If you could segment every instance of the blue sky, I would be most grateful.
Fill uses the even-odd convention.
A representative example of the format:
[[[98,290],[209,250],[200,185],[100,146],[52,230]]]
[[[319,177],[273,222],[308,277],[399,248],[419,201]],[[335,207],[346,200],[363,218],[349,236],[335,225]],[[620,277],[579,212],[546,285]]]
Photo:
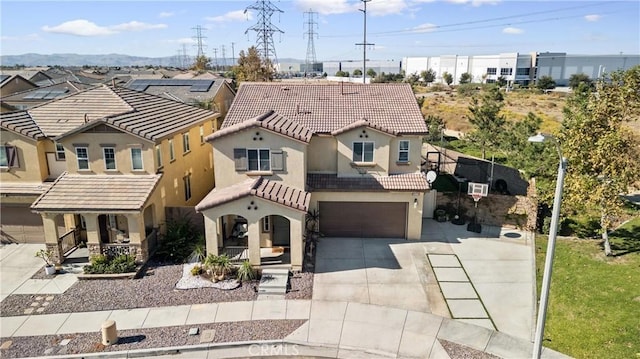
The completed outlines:
[[[448,54],[468,55],[495,54],[502,52],[566,52],[572,54],[640,54],[640,1],[536,1],[482,0],[372,0],[368,5],[368,42],[376,44],[368,52],[368,59],[399,60],[405,56],[434,56]],[[185,44],[189,55],[195,55],[194,39],[196,26],[202,26],[206,55],[213,58],[215,48],[220,59],[223,47],[230,58],[233,41],[236,53],[256,43],[256,33],[244,31],[256,24],[257,13],[243,11],[255,1],[2,1],[0,4],[1,28],[0,54],[5,55],[32,53],[48,54],[57,53],[100,54],[114,53],[154,57],[175,56]],[[315,48],[318,61],[360,59],[363,51],[354,44],[362,41],[363,25],[362,2],[352,0],[295,0],[291,1],[271,1],[284,13],[274,13],[271,22],[285,33],[274,35],[277,57],[305,59],[308,41],[304,36],[306,18],[304,12],[312,9],[317,12]]]

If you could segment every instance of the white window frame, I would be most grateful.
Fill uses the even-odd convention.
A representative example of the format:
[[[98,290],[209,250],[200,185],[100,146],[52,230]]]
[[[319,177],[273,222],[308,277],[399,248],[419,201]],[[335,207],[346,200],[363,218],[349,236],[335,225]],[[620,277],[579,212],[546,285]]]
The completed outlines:
[[[189,132],[184,132],[186,133],[182,133],[183,150],[183,154],[186,154],[190,152],[190,143]]]
[[[86,171],[90,170],[90,166],[89,155],[88,147],[84,147],[80,146],[81,147],[75,147],[78,169],[80,171]],[[81,157],[79,153],[79,150],[83,149],[85,153],[85,156]],[[86,161],[86,168],[82,168],[81,163],[81,161]]]
[[[410,159],[410,141],[408,140],[400,140],[398,144],[398,162],[403,163],[409,163]],[[406,152],[406,158],[404,161],[402,158],[402,154]],[[406,142],[406,149],[402,149],[402,144]]]
[[[271,171],[271,153],[270,149],[264,148],[252,148],[247,150],[247,171]],[[256,151],[257,159],[257,168],[251,168],[251,163],[249,153],[255,151]],[[267,159],[261,158],[260,154],[265,152],[266,150],[267,155]],[[266,169],[261,168],[262,163],[266,161],[267,167]]]
[[[65,161],[66,159],[66,155],[65,150],[61,143],[55,142],[55,157],[57,161]]]
[[[487,69],[487,75],[497,75],[497,67],[490,67],[488,68]]]
[[[142,153],[142,148],[138,147],[132,147],[131,149],[130,147],[131,161],[131,167],[133,171],[143,171],[144,169],[144,165]],[[136,168],[135,165],[134,155],[134,151],[138,152],[140,157],[140,168]]]
[[[270,216],[264,216],[262,220],[262,232],[265,233],[269,233],[270,231]]]
[[[175,160],[175,152],[174,148],[173,139],[168,139],[169,149],[170,162]]]
[[[185,198],[185,201],[189,201],[190,200],[192,196],[191,189],[191,174],[187,175],[188,176],[183,177],[183,182]]]
[[[203,144],[205,143],[204,136],[204,125],[200,125],[199,127],[200,143]]]
[[[103,147],[102,149],[103,155],[104,167],[106,171],[113,171],[117,170],[116,151],[114,147]],[[113,168],[108,168],[107,161],[107,150],[112,150],[113,152]]]
[[[352,158],[353,162],[358,163],[373,163],[375,158],[375,142],[373,141],[354,141],[352,144]],[[365,145],[367,144],[371,144],[371,161],[367,161],[365,160],[366,156]],[[361,144],[362,146],[362,155],[360,159],[356,159],[356,153],[355,148],[356,144]]]
[[[155,151],[157,164],[158,168],[162,168],[163,167],[162,148],[160,144],[159,144],[155,146]]]

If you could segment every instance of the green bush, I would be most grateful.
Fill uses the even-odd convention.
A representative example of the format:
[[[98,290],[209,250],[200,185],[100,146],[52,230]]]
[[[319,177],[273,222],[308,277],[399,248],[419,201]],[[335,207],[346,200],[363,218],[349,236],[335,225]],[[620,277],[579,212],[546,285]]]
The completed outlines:
[[[578,216],[564,219],[561,224],[559,230],[560,234],[564,236],[573,236],[584,239],[598,237],[600,229],[601,229],[599,219],[595,217],[587,216]]]
[[[129,255],[123,255],[117,256],[111,259],[103,255],[96,255],[91,258],[91,263],[83,268],[85,274],[114,274],[135,272],[137,267],[133,256]]]
[[[246,281],[250,281],[255,279],[256,277],[256,273],[255,271],[249,262],[245,260],[237,270],[237,276],[238,280],[243,282]]]
[[[194,228],[191,222],[186,218],[180,218],[180,219],[168,221],[166,225],[167,226],[166,233],[160,242],[157,250],[154,255],[154,259],[161,262],[178,263],[182,263],[186,261],[193,251],[198,241],[197,239],[199,234]]]

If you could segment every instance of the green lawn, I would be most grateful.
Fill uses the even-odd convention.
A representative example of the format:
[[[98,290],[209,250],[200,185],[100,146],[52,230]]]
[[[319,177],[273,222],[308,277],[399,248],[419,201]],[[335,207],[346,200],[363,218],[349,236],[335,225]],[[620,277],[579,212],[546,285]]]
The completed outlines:
[[[639,247],[640,217],[616,232],[614,243],[625,243],[616,252],[618,256],[605,258],[599,240],[578,240],[558,239],[557,243],[545,335],[543,345],[577,358],[640,358],[640,252],[633,249]],[[536,241],[538,288],[541,284],[547,240],[546,236],[539,236]]]

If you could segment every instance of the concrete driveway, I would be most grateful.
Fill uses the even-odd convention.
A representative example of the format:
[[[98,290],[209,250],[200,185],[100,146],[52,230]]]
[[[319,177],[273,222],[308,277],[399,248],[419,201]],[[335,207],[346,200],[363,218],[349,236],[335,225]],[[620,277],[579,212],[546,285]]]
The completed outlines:
[[[423,224],[423,233],[420,241],[362,238],[322,238],[317,248],[316,271],[314,278],[313,300],[354,302],[380,305],[415,311],[428,312],[497,330],[519,338],[531,339],[535,312],[535,289],[533,240],[530,233],[508,228],[483,226],[482,233],[468,232],[466,227],[424,219]]]
[[[424,250],[424,243],[393,239],[351,238],[322,238],[317,248],[316,269],[314,278],[313,299],[318,300],[354,302],[380,305],[415,311],[430,312],[429,302],[423,285],[426,281],[426,258]]]

